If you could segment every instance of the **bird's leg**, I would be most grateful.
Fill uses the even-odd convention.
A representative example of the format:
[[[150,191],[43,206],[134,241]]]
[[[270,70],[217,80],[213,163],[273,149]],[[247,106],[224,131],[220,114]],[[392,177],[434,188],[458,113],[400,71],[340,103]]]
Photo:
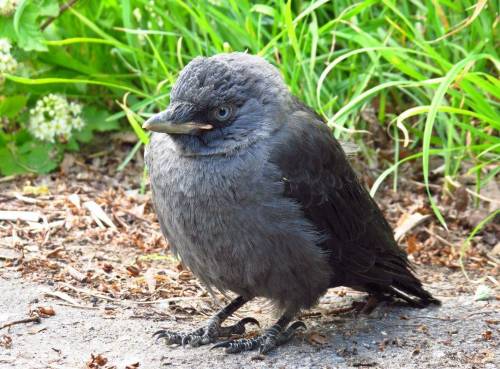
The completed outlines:
[[[159,330],[153,334],[158,338],[165,338],[167,344],[180,344],[184,345],[189,344],[194,347],[214,342],[219,337],[228,337],[233,334],[243,334],[245,331],[245,324],[250,323],[259,325],[258,321],[253,318],[246,318],[242,319],[234,325],[223,327],[221,325],[225,320],[249,300],[239,296],[209,319],[205,326],[188,333],[181,333],[164,330]]]
[[[353,305],[354,313],[357,315],[364,315],[369,316],[382,302],[391,301],[394,299],[390,296],[388,296],[381,293],[372,293],[367,296],[365,301],[358,302],[354,302]]]
[[[212,348],[225,348],[226,353],[239,353],[243,351],[249,351],[259,349],[260,354],[266,354],[278,346],[288,342],[293,336],[296,331],[301,328],[304,329],[306,328],[305,324],[301,321],[296,321],[289,325],[290,321],[292,320],[293,314],[289,314],[285,313],[275,324],[266,330],[260,336],[250,339],[240,339],[224,341],[213,346]]]
[[[373,294],[371,294],[367,296],[366,300],[362,301],[357,301],[353,302],[352,307],[353,310],[356,315],[369,315],[372,313],[382,300],[381,296]]]

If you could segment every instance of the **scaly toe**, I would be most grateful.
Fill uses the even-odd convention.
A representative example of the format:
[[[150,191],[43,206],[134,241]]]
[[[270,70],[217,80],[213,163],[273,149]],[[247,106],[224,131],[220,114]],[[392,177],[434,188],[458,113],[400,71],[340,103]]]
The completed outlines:
[[[268,353],[278,346],[276,338],[271,336],[267,336],[263,341],[263,342],[259,348],[259,353],[263,355],[267,354]]]
[[[165,330],[159,330],[153,334],[153,337],[155,337],[157,342],[160,339],[164,338],[166,342],[168,345],[173,344],[180,344],[182,340],[182,336],[178,333],[172,332]]]
[[[229,346],[232,341],[230,340],[227,340],[219,342],[211,347],[210,350],[218,348],[225,348],[229,347]]]

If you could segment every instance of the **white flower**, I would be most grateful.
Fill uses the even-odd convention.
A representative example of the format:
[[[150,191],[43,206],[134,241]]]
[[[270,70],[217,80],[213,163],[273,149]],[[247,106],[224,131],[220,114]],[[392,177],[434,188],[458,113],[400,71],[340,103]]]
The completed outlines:
[[[32,134],[38,139],[43,141],[54,142],[58,139],[66,142],[71,136],[72,130],[81,130],[85,124],[84,120],[81,117],[82,105],[75,102],[68,102],[65,97],[57,94],[50,94],[45,96],[37,101],[34,108],[29,111],[30,115],[29,128]]]
[[[0,38],[0,85],[2,85],[5,79],[3,75],[6,73],[11,74],[15,72],[18,66],[17,62],[11,54],[10,52],[11,46],[10,42],[4,38]]]
[[[0,16],[9,16],[13,14],[19,2],[19,0],[0,0]]]
[[[137,22],[140,23],[142,18],[142,14],[140,9],[139,8],[135,8],[132,13],[134,16]]]

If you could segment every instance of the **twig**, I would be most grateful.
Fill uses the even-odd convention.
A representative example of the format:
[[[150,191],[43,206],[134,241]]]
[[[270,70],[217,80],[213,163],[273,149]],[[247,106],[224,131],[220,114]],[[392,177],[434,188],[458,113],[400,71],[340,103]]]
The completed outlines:
[[[139,301],[120,299],[110,297],[84,289],[75,287],[67,283],[61,282],[61,286],[62,285],[77,292],[91,296],[105,300],[120,303],[124,303],[141,304],[145,305],[152,304],[166,303],[182,301],[204,300],[207,299],[199,296],[187,297],[183,296],[151,301]]]
[[[145,218],[135,214],[132,212],[120,206],[117,206],[117,210],[118,209],[126,213],[139,220],[143,221],[147,223],[151,223],[151,221]]]
[[[78,0],[71,0],[66,3],[60,6],[60,7],[58,15],[53,17],[49,17],[41,26],[41,30],[43,31],[55,20],[60,16],[67,10],[75,4]]]
[[[20,220],[30,222],[38,222],[42,217],[40,213],[31,211],[0,211],[0,220],[6,220],[15,221]]]
[[[496,310],[491,310],[487,311],[483,311],[471,313],[464,317],[464,319],[467,319],[471,317],[476,315],[491,314],[498,313],[498,311]]]
[[[451,322],[459,320],[458,318],[449,318],[451,317],[445,318],[428,316],[413,316],[408,318],[409,319],[425,319],[438,320]]]
[[[411,230],[425,221],[430,218],[430,215],[423,215],[417,212],[412,214],[403,222],[403,223],[394,230],[394,236],[397,241],[399,241]]]
[[[65,250],[66,249],[62,246],[59,247],[51,251],[45,255],[46,258],[50,258],[54,257],[60,252]]]
[[[11,181],[17,178],[17,176],[13,175],[9,175],[11,176],[7,176],[0,178],[0,183],[3,183]]]
[[[66,268],[69,275],[76,280],[83,283],[87,283],[88,281],[88,279],[86,274],[82,273],[73,267],[69,265]]]
[[[40,323],[41,321],[40,317],[38,315],[32,317],[8,322],[0,326],[0,330],[14,325],[28,323],[33,322]]]
[[[434,237],[441,242],[449,246],[453,249],[457,247],[442,237],[426,228],[424,228],[424,231],[430,235]]]

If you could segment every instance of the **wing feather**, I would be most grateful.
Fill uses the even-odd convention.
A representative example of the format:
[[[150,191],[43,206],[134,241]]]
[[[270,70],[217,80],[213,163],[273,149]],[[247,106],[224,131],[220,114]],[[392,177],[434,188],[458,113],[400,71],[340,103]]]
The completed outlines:
[[[320,246],[328,253],[333,272],[331,287],[342,285],[378,293],[391,293],[399,296],[401,291],[418,297],[425,303],[433,297],[422,289],[420,282],[413,274],[405,253],[399,248],[394,239],[393,232],[376,203],[359,181],[338,141],[332,136],[327,126],[309,109],[297,103],[297,109],[283,129],[279,132],[280,136],[271,154],[271,161],[281,170],[284,186],[284,195],[293,199],[300,204],[306,218],[312,222],[325,236]]]

